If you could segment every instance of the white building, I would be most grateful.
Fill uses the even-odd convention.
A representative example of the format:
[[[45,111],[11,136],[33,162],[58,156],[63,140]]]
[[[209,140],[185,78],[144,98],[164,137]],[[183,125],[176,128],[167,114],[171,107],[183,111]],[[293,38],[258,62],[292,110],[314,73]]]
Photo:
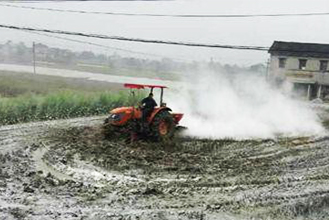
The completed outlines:
[[[328,69],[329,53],[329,44],[300,43],[294,42],[287,42],[275,41],[268,51],[271,55],[269,67],[269,79],[277,84],[280,84],[286,81],[293,83],[294,91],[300,95],[306,97],[307,99],[322,98],[329,96],[329,73]]]

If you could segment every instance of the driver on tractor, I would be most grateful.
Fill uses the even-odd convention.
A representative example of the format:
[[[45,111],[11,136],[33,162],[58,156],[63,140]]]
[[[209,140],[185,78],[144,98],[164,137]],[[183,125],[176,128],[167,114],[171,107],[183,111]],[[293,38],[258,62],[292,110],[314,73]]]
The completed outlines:
[[[154,109],[157,105],[156,101],[153,98],[153,93],[151,92],[148,97],[144,98],[141,102],[142,116],[142,120],[143,124],[147,124],[147,117],[149,117],[153,111]]]

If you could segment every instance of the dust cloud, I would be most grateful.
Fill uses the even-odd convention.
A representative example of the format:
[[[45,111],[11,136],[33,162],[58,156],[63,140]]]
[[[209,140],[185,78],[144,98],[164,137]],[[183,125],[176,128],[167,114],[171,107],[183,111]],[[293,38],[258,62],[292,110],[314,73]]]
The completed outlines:
[[[188,79],[185,88],[170,97],[173,109],[184,113],[182,124],[188,127],[187,134],[193,136],[212,139],[221,138],[246,139],[253,138],[274,138],[280,136],[310,136],[324,134],[324,129],[315,111],[308,107],[306,103],[292,99],[281,91],[272,87],[266,82],[265,77],[261,77],[251,73],[239,74],[222,74],[208,71],[196,74]]]

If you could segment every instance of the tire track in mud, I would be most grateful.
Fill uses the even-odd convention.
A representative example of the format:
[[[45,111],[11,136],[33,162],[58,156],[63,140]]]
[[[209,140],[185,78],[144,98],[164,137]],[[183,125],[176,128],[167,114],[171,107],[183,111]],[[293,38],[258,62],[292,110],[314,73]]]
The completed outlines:
[[[59,126],[65,126],[65,124],[69,124],[71,126],[78,125],[83,123],[85,119],[72,119],[70,120],[64,120],[54,121],[40,122],[30,123],[18,125],[4,126],[0,127],[0,153],[4,153],[19,149],[25,141],[26,144],[31,143],[46,135],[48,129],[55,127],[59,123],[65,123]],[[100,121],[99,117],[91,118],[88,123],[95,121]]]
[[[304,157],[309,156],[307,154],[316,155],[308,160],[313,161],[318,161],[310,165],[307,170],[305,168],[303,175],[305,176],[309,175],[307,171],[311,169],[324,171],[323,166],[319,166],[319,158],[325,165],[328,160],[328,155],[323,149],[328,145],[324,143],[322,147],[314,146],[309,146],[310,143],[313,144],[316,142],[312,141],[307,143],[293,144],[295,147],[279,147],[277,152],[267,152],[263,154],[258,152],[256,153],[257,157],[251,154],[238,158],[241,160],[245,159],[250,161],[257,160],[259,161],[257,162],[271,160],[276,161],[276,163],[269,163],[270,166],[277,166],[276,170],[281,170],[283,174],[276,176],[279,178],[273,181],[261,180],[246,185],[244,182],[238,181],[232,184],[224,183],[226,182],[210,184],[187,184],[179,187],[197,187],[198,192],[204,190],[213,192],[213,190],[222,192],[226,190],[230,192],[229,188],[240,188],[243,195],[249,188],[251,191],[250,195],[243,196],[247,198],[247,203],[259,200],[259,205],[273,204],[274,201],[279,204],[294,200],[298,201],[303,198],[309,198],[323,196],[328,196],[328,188],[325,183],[322,188],[318,189],[319,184],[315,181],[311,181],[310,177],[308,179],[291,176],[289,177],[285,177],[287,170],[293,174],[296,170],[300,170],[304,163],[296,163],[296,167],[290,167],[286,164],[280,164],[279,162],[287,157],[292,157],[291,161],[296,160],[293,156],[297,154],[298,156],[305,153]],[[292,189],[295,187],[287,187],[286,185],[300,186],[299,190],[295,190],[293,196],[286,193]],[[267,196],[265,196],[269,190],[275,192]],[[312,152],[315,149],[320,152],[319,154]],[[261,174],[258,178],[262,179]],[[305,191],[310,191],[309,193],[305,193]],[[223,205],[228,203],[224,201]],[[272,147],[275,149],[275,146],[269,146]],[[227,152],[224,156],[227,157]],[[232,166],[228,169],[234,168]],[[315,191],[311,189],[317,189]],[[265,164],[261,167],[263,168]],[[241,203],[237,200],[235,201]]]
[[[60,215],[63,217],[70,216],[69,212],[70,206],[65,207],[61,213],[54,211],[59,208],[53,203],[61,204],[66,200],[59,199],[57,195],[49,196],[50,189],[46,188],[52,186],[61,184],[51,173],[47,172],[49,170],[38,169],[37,164],[44,161],[42,157],[37,158],[33,157],[33,153],[40,149],[34,144],[43,141],[49,130],[55,127],[62,128],[81,125],[92,125],[103,119],[100,116],[93,118],[83,118],[75,119],[44,122],[40,122],[0,127],[0,219],[52,219],[56,218]],[[72,213],[74,213],[78,210],[73,210]],[[71,203],[69,201],[63,203]]]
[[[102,122],[102,117],[34,123],[21,125],[0,127],[0,155],[10,155],[11,159],[7,160],[5,169],[13,176],[6,178],[7,189],[3,192],[0,184],[0,202],[11,204],[12,207],[0,208],[0,212],[11,215],[23,215],[31,219],[55,218],[66,216],[72,218],[100,219],[109,217],[126,219],[133,216],[148,219],[163,215],[162,219],[199,219],[203,218],[216,219],[225,216],[229,219],[241,219],[241,212],[250,217],[276,219],[290,219],[304,213],[303,210],[297,212],[300,203],[306,204],[308,213],[324,213],[329,204],[325,202],[329,195],[329,178],[328,172],[329,152],[328,137],[316,138],[294,138],[287,140],[244,140],[246,141],[181,139],[171,147],[142,144],[128,146],[122,142],[103,141],[93,137],[93,128]],[[88,132],[74,133],[73,137],[61,138],[71,132],[71,128],[85,128]],[[15,162],[23,164],[11,170],[7,167]],[[69,207],[60,207],[60,202],[64,199]],[[48,135],[52,133],[60,136],[53,139]],[[31,196],[31,191],[38,192],[39,196]],[[42,184],[37,188],[32,184]],[[39,201],[46,201],[43,205]],[[69,160],[66,155],[71,155]],[[269,210],[264,212],[264,207]],[[32,197],[31,201],[25,202]]]
[[[153,188],[157,188],[164,193],[174,194],[169,199],[177,202],[177,198],[182,197],[184,195],[192,194],[202,200],[209,201],[206,197],[213,196],[214,190],[217,194],[217,196],[227,198],[220,202],[215,202],[217,206],[224,207],[242,207],[248,204],[253,204],[253,206],[261,205],[261,206],[274,204],[277,206],[284,205],[288,202],[296,201],[297,202],[304,198],[313,197],[326,196],[328,192],[325,187],[323,189],[312,192],[312,188],[318,184],[312,184],[300,178],[288,177],[284,177],[277,176],[277,180],[260,180],[247,183],[243,181],[228,182],[202,183],[197,182],[203,177],[191,179],[184,173],[178,175],[185,176],[185,181],[178,180],[173,178],[170,180],[167,174],[173,174],[166,169],[160,170],[166,166],[161,166],[156,166],[156,172],[165,179],[166,176],[168,180],[161,183],[154,184]],[[208,145],[203,140],[201,146],[197,140],[194,146],[185,146],[182,148],[184,152],[194,152],[189,158],[193,158],[194,154],[199,154],[202,156],[211,158],[215,155],[220,155],[216,162],[212,161],[210,165],[214,165],[219,160],[227,161],[228,160],[235,160],[235,162],[240,162],[245,160],[251,163],[255,161],[258,163],[264,163],[261,167],[268,167],[277,166],[276,170],[284,170],[287,166],[286,164],[282,165],[276,160],[282,160],[287,157],[292,157],[297,156],[305,152],[308,153],[313,148],[308,145],[316,142],[314,141],[302,143],[293,143],[292,146],[279,146],[277,142],[271,141],[271,144],[257,143],[253,141],[235,142],[223,145],[214,143]],[[187,206],[181,201],[173,207],[168,204],[164,204],[163,207],[169,206],[170,208],[183,209]],[[202,208],[198,202],[192,200],[189,202],[189,206]],[[294,194],[288,195],[286,191],[293,191],[294,188]],[[233,166],[228,166],[228,169],[237,169]],[[286,187],[287,184],[293,185],[293,187]],[[308,193],[302,193],[306,190],[311,191]],[[321,150],[321,147],[313,147]],[[152,185],[154,181],[147,184]],[[267,150],[268,146],[272,150]],[[166,207],[161,210],[167,210]],[[142,209],[144,206],[138,207]],[[237,173],[243,175],[244,173]],[[276,162],[275,164],[271,160]],[[206,204],[207,202],[201,203]]]

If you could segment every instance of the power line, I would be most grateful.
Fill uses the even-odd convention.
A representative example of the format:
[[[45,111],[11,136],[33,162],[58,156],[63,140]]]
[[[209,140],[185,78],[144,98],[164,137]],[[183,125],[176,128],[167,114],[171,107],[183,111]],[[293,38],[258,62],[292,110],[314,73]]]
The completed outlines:
[[[9,25],[6,25],[0,24],[0,28],[3,28],[19,30],[32,31],[50,33],[68,35],[87,37],[94,38],[105,39],[109,39],[113,40],[133,42],[148,43],[157,44],[172,45],[181,46],[196,47],[217,48],[232,49],[245,50],[249,50],[266,51],[270,48],[267,47],[257,46],[243,46],[227,45],[211,44],[207,44],[187,42],[168,41],[162,40],[153,40],[136,38],[132,38],[117,36],[113,36],[94,34],[90,34],[78,32],[65,31],[57,30],[44,29],[25,27],[21,27]]]
[[[165,17],[200,18],[239,18],[262,17],[285,17],[308,16],[322,16],[329,15],[329,12],[302,13],[298,13],[294,14],[293,13],[273,14],[214,14],[210,15],[200,14],[159,14],[137,13],[132,13],[110,12],[89,11],[81,10],[69,10],[49,8],[44,8],[29,6],[22,6],[6,4],[0,4],[0,6],[25,9],[38,10],[58,12],[78,13],[85,14],[94,14],[103,15],[126,16],[136,16],[159,17]]]

